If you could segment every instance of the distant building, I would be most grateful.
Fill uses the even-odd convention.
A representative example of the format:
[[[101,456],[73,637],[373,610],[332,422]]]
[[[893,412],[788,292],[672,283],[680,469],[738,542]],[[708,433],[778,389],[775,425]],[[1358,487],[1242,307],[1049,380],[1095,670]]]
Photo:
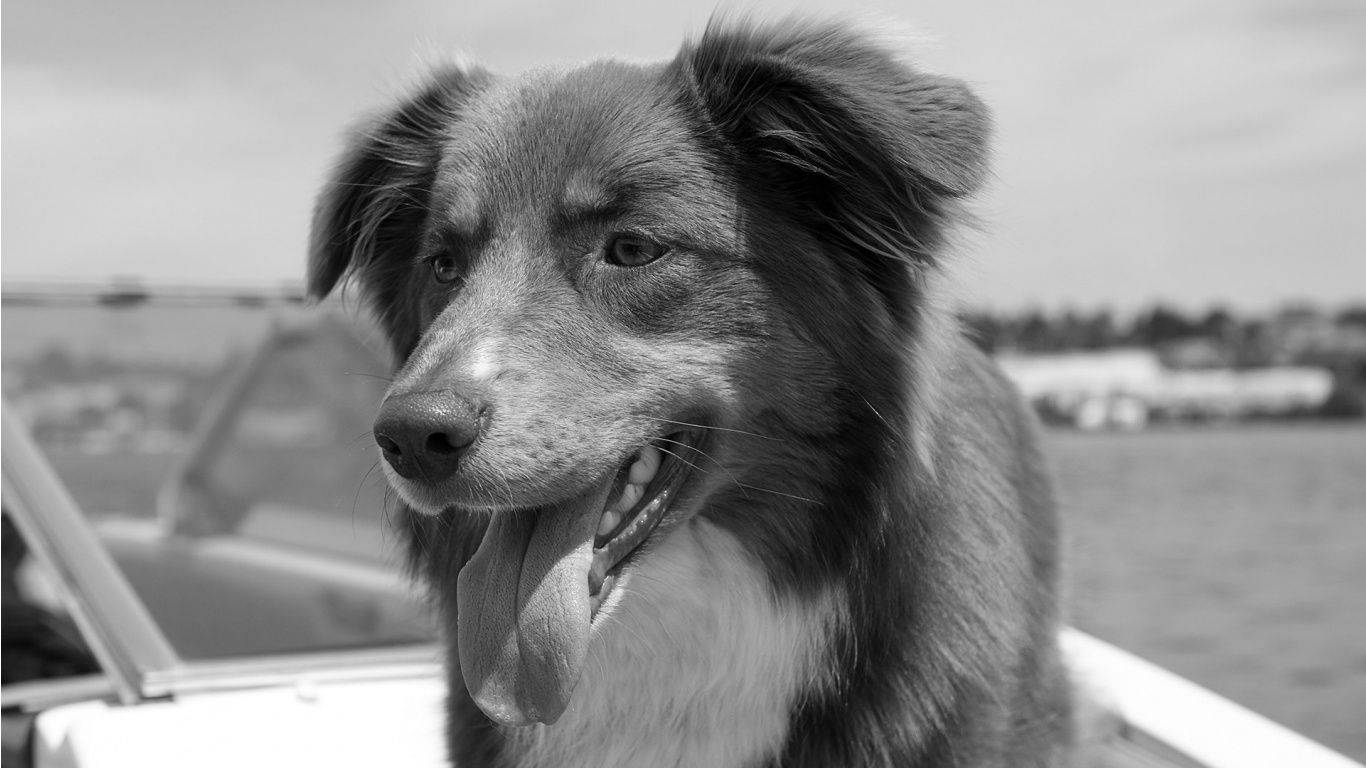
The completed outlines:
[[[1332,374],[1323,368],[1286,366],[1240,370],[1221,368],[1175,370],[1165,367],[1155,352],[1145,349],[1118,349],[1101,351],[1046,354],[1004,354],[997,358],[1003,369],[1045,420],[1085,429],[1138,428],[1155,419],[1190,420],[1213,420],[1304,415],[1314,413],[1327,402],[1335,387]]]

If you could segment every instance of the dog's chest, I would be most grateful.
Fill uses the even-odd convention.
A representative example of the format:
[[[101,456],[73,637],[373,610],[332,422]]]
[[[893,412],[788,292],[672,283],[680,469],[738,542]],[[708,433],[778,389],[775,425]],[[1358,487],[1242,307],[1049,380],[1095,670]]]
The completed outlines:
[[[507,746],[514,765],[530,768],[637,766],[748,766],[775,754],[786,740],[790,709],[795,696],[820,680],[828,629],[837,616],[832,598],[804,604],[774,604],[763,572],[731,534],[698,519],[669,537],[620,582],[605,609],[585,670],[568,709],[555,725],[509,730]]]

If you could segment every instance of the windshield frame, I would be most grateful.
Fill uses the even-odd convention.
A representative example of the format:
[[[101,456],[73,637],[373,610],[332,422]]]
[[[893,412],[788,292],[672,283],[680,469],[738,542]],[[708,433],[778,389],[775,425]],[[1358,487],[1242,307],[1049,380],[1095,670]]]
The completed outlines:
[[[4,508],[31,549],[54,572],[67,608],[122,703],[131,703],[143,697],[142,684],[148,672],[173,670],[181,665],[180,659],[94,533],[76,503],[7,402],[0,411],[2,488]]]
[[[440,671],[440,651],[436,643],[427,643],[187,661],[180,658],[128,581],[13,409],[0,400],[0,468],[4,507],[34,555],[54,573],[65,605],[99,663],[120,703],[128,704],[185,693],[252,688],[296,683],[300,680],[363,680],[381,678],[432,676]],[[16,689],[6,686],[5,706],[21,705],[14,695],[43,697],[47,682],[64,686],[66,681],[42,681]],[[87,683],[81,690],[97,690]]]

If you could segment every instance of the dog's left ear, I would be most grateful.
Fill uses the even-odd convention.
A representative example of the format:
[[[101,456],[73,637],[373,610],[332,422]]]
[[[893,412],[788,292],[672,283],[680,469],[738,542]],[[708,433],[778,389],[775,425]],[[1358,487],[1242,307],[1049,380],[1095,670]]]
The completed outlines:
[[[871,250],[899,260],[929,261],[931,246],[923,228],[937,225],[943,202],[976,191],[986,175],[989,118],[984,104],[960,81],[916,72],[860,34],[842,26],[796,21],[767,26],[733,25],[713,20],[700,40],[684,48],[677,62],[705,112],[706,121],[732,145],[738,164],[761,158],[766,167],[743,169],[759,172],[765,184],[789,190],[799,204],[814,206],[814,217],[831,223],[835,233],[852,250]]]

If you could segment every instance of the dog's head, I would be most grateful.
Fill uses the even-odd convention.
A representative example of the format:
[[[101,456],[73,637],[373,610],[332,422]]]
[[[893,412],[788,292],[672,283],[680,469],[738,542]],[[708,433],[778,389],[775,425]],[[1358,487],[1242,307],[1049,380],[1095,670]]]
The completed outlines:
[[[768,28],[714,26],[670,62],[651,66],[605,63],[503,79],[469,67],[439,70],[419,92],[360,131],[320,199],[312,239],[309,285],[320,298],[348,275],[357,279],[403,361],[374,425],[389,483],[415,511],[490,516],[486,536],[459,578],[459,655],[467,686],[485,712],[502,723],[554,722],[575,686],[602,599],[665,532],[767,467],[792,467],[804,441],[821,441],[837,430],[829,403],[857,391],[850,370],[899,379],[884,341],[912,322],[916,291],[932,260],[944,211],[977,186],[984,172],[985,117],[981,105],[960,83],[911,71],[883,50],[840,27],[791,23]]]

